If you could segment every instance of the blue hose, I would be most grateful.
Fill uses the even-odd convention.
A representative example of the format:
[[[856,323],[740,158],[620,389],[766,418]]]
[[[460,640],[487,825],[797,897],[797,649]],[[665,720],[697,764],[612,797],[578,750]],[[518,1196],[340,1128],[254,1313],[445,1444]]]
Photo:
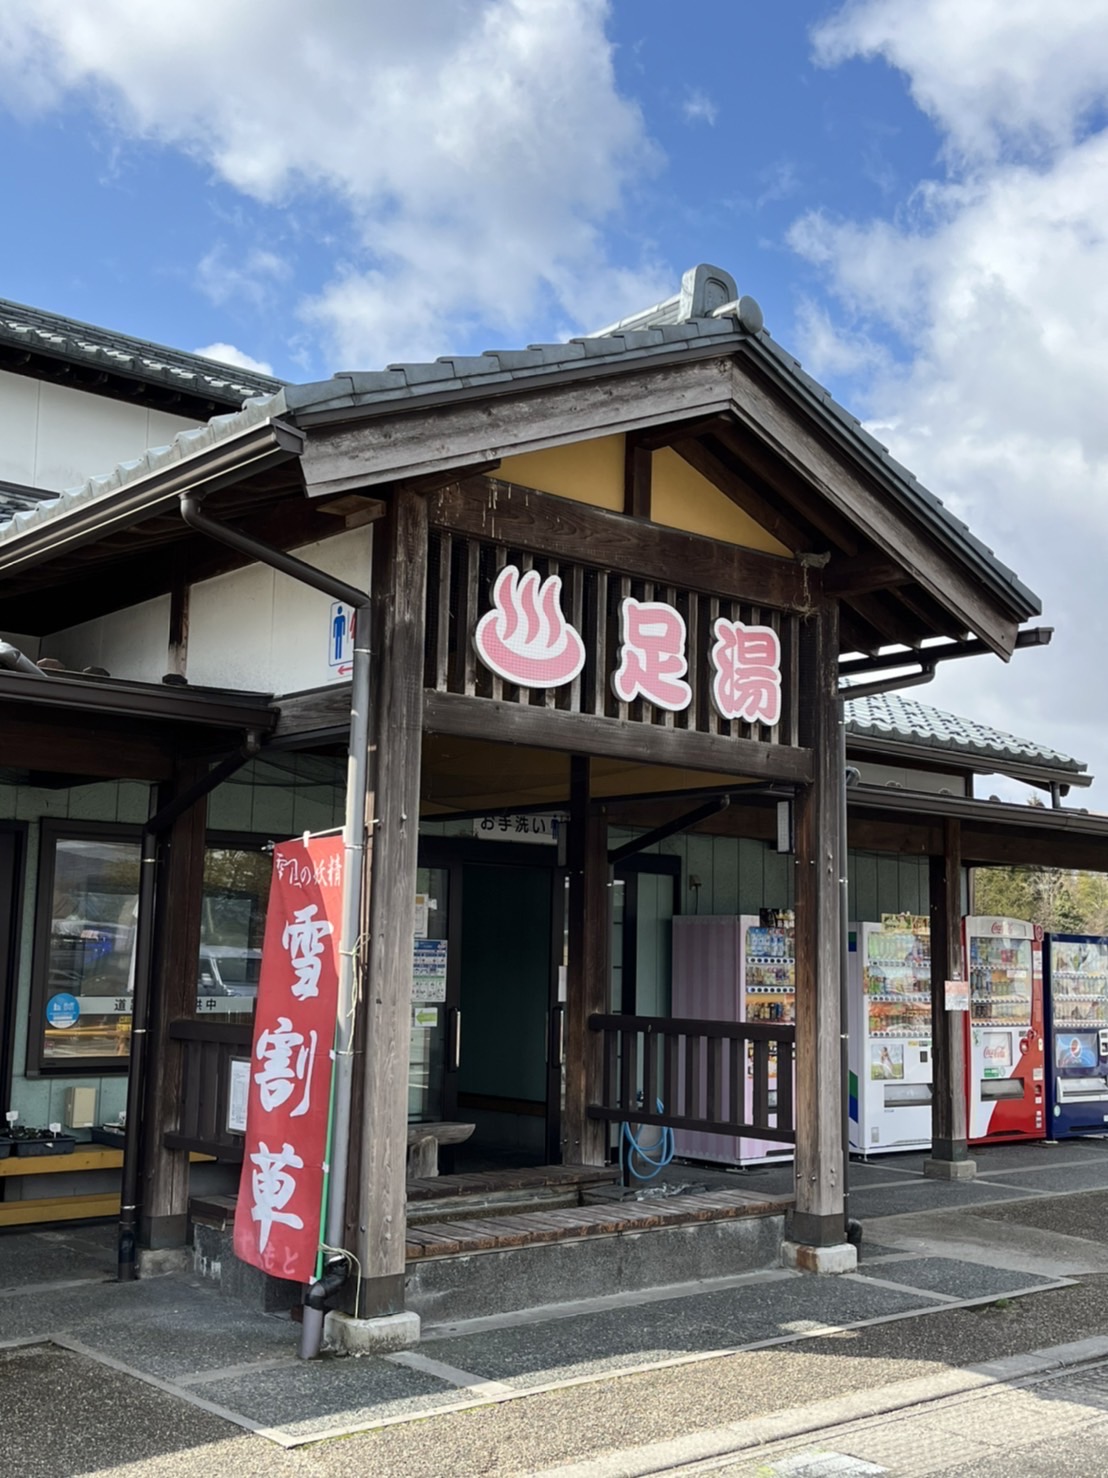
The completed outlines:
[[[634,1132],[629,1122],[623,1122],[620,1146],[621,1159],[627,1172],[638,1181],[650,1181],[674,1159],[675,1149],[673,1130],[667,1127],[661,1127],[654,1142],[644,1145]],[[656,1100],[656,1109],[659,1114],[665,1110],[661,1100]],[[636,1163],[643,1167],[636,1169]]]

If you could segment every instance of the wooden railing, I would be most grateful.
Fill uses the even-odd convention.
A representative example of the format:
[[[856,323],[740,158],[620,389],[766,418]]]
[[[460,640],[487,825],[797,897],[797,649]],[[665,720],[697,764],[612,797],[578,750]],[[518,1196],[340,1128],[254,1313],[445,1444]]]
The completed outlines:
[[[163,1141],[167,1148],[209,1154],[221,1160],[241,1162],[243,1154],[243,1135],[226,1129],[230,1084],[230,1065],[233,1059],[250,1058],[252,1047],[252,1026],[205,1020],[179,1020],[170,1023],[169,1034],[172,1040],[182,1043],[183,1059],[183,1078],[178,1127],[164,1134]]]
[[[737,1023],[692,1019],[643,1017],[624,1015],[592,1015],[588,1027],[603,1036],[603,1069],[601,1102],[588,1105],[589,1118],[773,1141],[795,1144],[793,1059],[796,1027],[783,1023]]]

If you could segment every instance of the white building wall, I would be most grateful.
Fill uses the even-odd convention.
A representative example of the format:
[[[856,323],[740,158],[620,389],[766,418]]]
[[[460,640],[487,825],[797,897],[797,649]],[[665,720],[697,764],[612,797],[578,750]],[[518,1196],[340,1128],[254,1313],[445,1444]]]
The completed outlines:
[[[252,565],[197,584],[190,588],[186,674],[191,685],[286,694],[350,678],[350,672],[329,664],[332,611],[331,598],[264,565]],[[71,670],[102,666],[115,679],[157,682],[170,670],[168,655],[170,602],[168,594],[43,637],[35,654],[59,659]],[[343,532],[294,551],[299,558],[362,589],[368,589],[370,574],[371,528]]]
[[[199,421],[22,376],[0,371],[0,480],[58,492],[82,484],[89,476],[110,472],[121,462],[139,457],[150,447],[170,444],[178,432],[197,426]]]
[[[253,565],[192,586],[190,594],[187,674],[190,684],[286,694],[336,681],[348,681],[351,673],[329,666],[332,602],[330,597],[263,565]],[[298,558],[361,589],[369,590],[372,528],[364,527],[294,550]]]
[[[52,634],[41,641],[41,655],[59,659],[71,670],[78,671],[90,666],[105,668],[113,678],[136,681],[159,682],[169,669],[168,654],[170,598],[166,595]]]

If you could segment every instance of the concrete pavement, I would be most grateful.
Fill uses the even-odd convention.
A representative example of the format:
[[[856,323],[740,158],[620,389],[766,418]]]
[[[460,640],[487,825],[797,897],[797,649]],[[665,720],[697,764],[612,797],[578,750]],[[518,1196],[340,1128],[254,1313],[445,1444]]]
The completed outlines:
[[[242,1309],[179,1274],[123,1287],[110,1283],[110,1234],[94,1229],[0,1238],[0,1361],[6,1393],[4,1431],[13,1474],[52,1478],[80,1473],[182,1476],[232,1464],[237,1473],[428,1475],[535,1474],[601,1454],[624,1454],[679,1433],[704,1433],[922,1379],[945,1380],[980,1362],[1108,1333],[1108,1260],[1099,1232],[1108,1222],[1108,1191],[1079,1188],[1108,1184],[1108,1146],[1098,1142],[984,1155],[978,1197],[957,1199],[966,1188],[927,1181],[931,1206],[919,1210],[921,1174],[907,1161],[858,1167],[858,1190],[883,1217],[866,1214],[865,1257],[857,1275],[823,1280],[779,1271],[661,1291],[655,1296],[576,1303],[540,1313],[431,1330],[419,1350],[389,1359],[332,1360],[306,1366],[295,1360],[295,1333],[288,1320]]]

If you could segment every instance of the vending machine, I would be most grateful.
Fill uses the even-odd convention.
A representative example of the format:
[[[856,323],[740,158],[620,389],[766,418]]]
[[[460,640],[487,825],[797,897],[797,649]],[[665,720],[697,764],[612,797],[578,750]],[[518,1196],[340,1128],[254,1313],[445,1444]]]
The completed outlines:
[[[740,962],[742,994],[742,1020],[765,1024],[778,1023],[795,1025],[795,920],[792,911],[764,911],[761,915],[740,917],[741,939]],[[739,1143],[740,1164],[746,1165],[789,1159],[793,1154],[793,1147],[772,1141],[742,1138]],[[746,1059],[745,1113],[749,1120],[753,1108],[753,1048],[748,1045]],[[771,1109],[775,1107],[778,1076],[784,1067],[772,1050],[769,1065],[769,1100]],[[786,1070],[795,1074],[794,1063],[790,1060]],[[795,1075],[793,1100],[795,1104]]]
[[[930,928],[926,916],[885,915],[880,923],[851,924],[848,931],[849,1115],[850,1150],[863,1155],[928,1147],[932,1134],[931,985]]]
[[[766,911],[757,916],[681,916],[673,920],[672,1016],[676,1017],[789,1024],[795,1023],[795,965],[793,913]],[[791,1158],[793,1151],[789,1145],[743,1137],[708,1134],[697,1130],[676,1130],[675,1151],[678,1156],[733,1165]],[[744,1062],[744,1115],[749,1121],[753,1108],[753,1052],[749,1047]],[[730,1061],[726,1055],[722,1065],[722,1099],[730,1101]],[[771,1054],[769,1088],[771,1110],[775,1104],[778,1062]],[[679,1074],[679,1087],[683,1088],[683,1072]]]
[[[1045,1138],[1045,1100],[1042,929],[1027,922],[991,916],[966,917],[963,930],[964,958],[970,986],[970,1007],[966,1022],[967,1051],[968,1132],[971,1144]]]
[[[1108,938],[1083,935],[1047,935],[1044,944],[1044,991],[1047,1038],[1046,1060],[1048,1131],[1053,1139],[1108,1133]]]
[[[677,916],[672,922],[672,1017],[732,1021],[741,1020],[740,957],[740,921],[736,916]],[[734,1165],[739,1161],[739,1138],[735,1135],[714,1135],[698,1129],[678,1129],[674,1131],[674,1151],[678,1157]],[[731,1055],[725,1053],[721,1067],[723,1078],[721,1089],[722,1102],[731,1102]],[[678,1092],[682,1099],[685,1091],[685,1063],[679,1063]],[[701,1084],[707,1082],[703,1060],[700,1066]],[[705,1090],[702,1085],[699,1109],[703,1110]]]

